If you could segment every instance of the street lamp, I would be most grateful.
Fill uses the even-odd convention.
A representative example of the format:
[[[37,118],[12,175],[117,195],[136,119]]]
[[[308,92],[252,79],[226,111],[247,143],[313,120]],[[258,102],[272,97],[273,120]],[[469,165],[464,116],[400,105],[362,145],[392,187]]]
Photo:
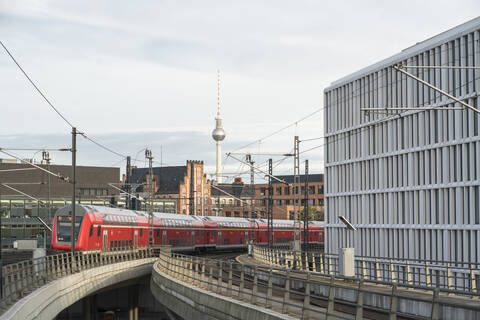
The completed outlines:
[[[341,275],[351,277],[355,276],[354,261],[354,247],[344,247],[339,249],[339,271]],[[347,218],[343,216],[339,216],[340,221],[345,225],[348,230],[346,232],[346,245],[348,246],[350,245],[349,236],[349,231],[355,231],[358,229],[350,223]]]

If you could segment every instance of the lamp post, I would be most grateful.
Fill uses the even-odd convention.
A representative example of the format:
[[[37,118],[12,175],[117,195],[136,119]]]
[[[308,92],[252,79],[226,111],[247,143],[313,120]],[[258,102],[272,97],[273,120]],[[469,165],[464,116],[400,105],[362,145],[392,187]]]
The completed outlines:
[[[355,276],[354,261],[354,247],[344,247],[339,249],[339,270],[340,274],[344,276],[351,277]],[[351,224],[345,216],[339,216],[340,221],[347,227],[346,234],[346,246],[350,246],[349,237],[349,231],[357,231],[356,227]]]

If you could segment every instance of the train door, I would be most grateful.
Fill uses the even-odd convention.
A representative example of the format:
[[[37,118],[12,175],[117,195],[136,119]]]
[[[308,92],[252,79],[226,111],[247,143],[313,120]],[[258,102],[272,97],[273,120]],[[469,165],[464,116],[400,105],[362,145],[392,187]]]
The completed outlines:
[[[167,239],[167,233],[165,229],[162,233],[162,245],[166,245],[166,239],[167,241],[166,237]]]
[[[134,230],[134,248],[137,248],[138,246],[138,230]]]
[[[249,240],[249,234],[248,236],[249,231],[247,230],[245,230],[245,244],[248,244]]]
[[[221,231],[218,231],[217,234],[217,245],[221,245]]]
[[[106,251],[108,248],[108,232],[107,230],[103,230],[103,251]]]

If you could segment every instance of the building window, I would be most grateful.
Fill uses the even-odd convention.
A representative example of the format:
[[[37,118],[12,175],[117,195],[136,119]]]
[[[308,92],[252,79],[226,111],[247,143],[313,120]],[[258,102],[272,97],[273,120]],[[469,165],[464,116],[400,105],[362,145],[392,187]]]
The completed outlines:
[[[266,189],[267,188],[263,187],[260,189],[260,193],[263,197],[266,193]]]
[[[304,195],[305,193],[305,186],[302,186],[301,189],[301,194]]]
[[[318,188],[318,194],[323,194],[324,193],[324,189],[323,185],[319,185]]]
[[[277,205],[281,205],[282,204],[282,200],[280,199],[278,199],[277,201],[276,199]]]
[[[294,194],[298,194],[299,189],[298,186],[295,186],[294,189]]]
[[[284,194],[286,195],[290,195],[290,187],[286,186],[288,187],[284,187]]]
[[[282,187],[276,187],[276,194],[281,195],[282,193]]]
[[[290,199],[285,199],[285,205],[290,205]]]
[[[319,206],[323,206],[324,204],[324,200],[323,199],[319,199],[318,202]]]
[[[289,218],[290,220],[294,220],[295,219],[295,215],[293,211],[290,211],[289,214]]]
[[[231,212],[230,211],[226,211],[225,214],[226,217],[231,217]]]
[[[315,186],[309,186],[309,194],[315,194]]]
[[[240,212],[239,211],[235,211],[234,214],[235,217],[240,217]]]
[[[309,199],[309,204],[310,206],[314,206],[315,204],[315,199]]]
[[[243,217],[246,218],[248,218],[248,211],[244,211],[243,213]]]

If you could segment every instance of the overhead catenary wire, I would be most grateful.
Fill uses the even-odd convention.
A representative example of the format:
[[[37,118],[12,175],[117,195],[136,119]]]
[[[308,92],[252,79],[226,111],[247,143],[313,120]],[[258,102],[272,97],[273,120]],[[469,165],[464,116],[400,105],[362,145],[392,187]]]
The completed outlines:
[[[56,114],[68,124],[72,128],[76,127],[67,119],[53,104],[40,89],[26,72],[4,44],[1,40],[0,44],[4,49],[8,55],[16,65],[29,82],[42,97],[49,106],[53,109]],[[103,149],[123,158],[126,158],[126,156],[120,153],[115,151],[83,133],[78,132],[81,136]]]

